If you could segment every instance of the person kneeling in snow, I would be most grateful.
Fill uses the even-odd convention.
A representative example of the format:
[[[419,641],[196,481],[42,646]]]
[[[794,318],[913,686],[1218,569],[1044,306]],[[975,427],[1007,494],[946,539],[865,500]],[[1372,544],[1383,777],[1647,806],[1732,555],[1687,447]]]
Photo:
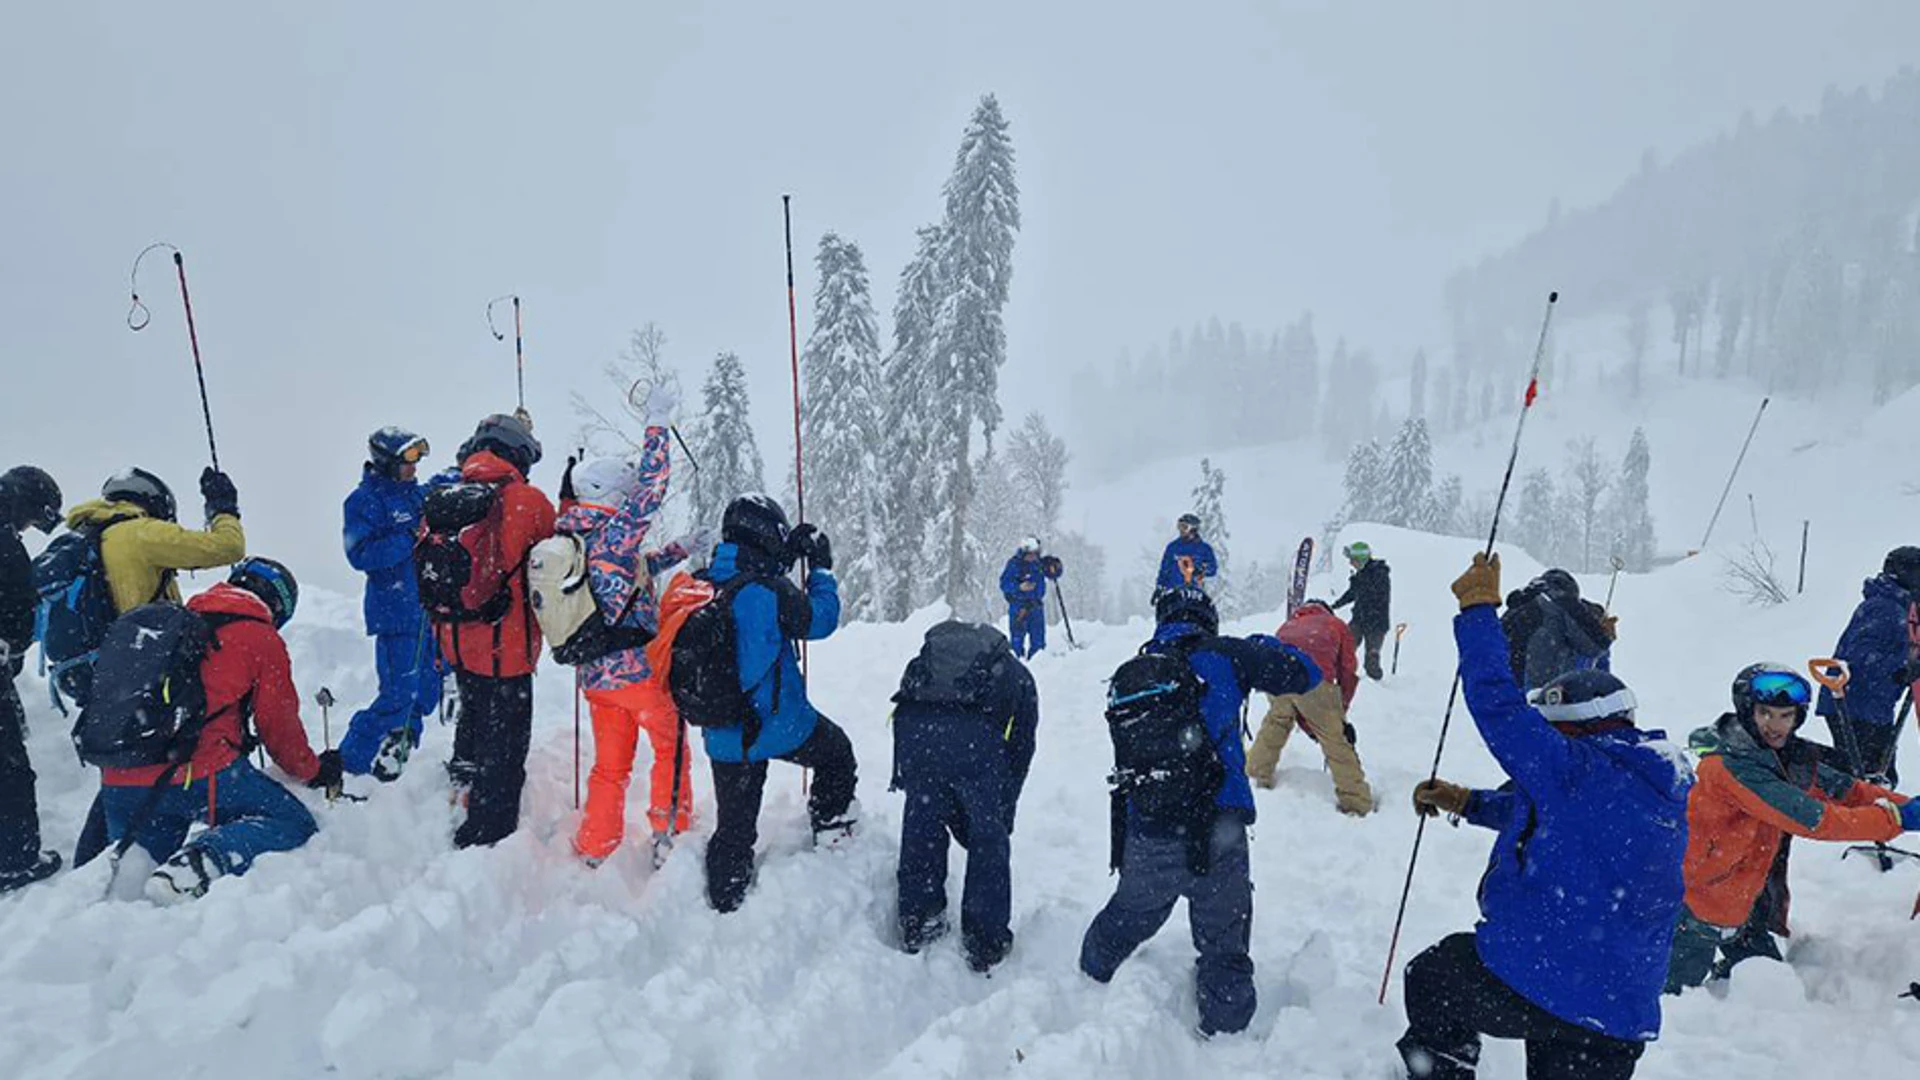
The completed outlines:
[[[906,792],[897,880],[901,945],[914,954],[945,934],[948,834],[968,852],[961,921],[964,950],[970,967],[982,974],[1004,959],[1011,947],[1009,841],[1018,800],[1034,753],[1039,704],[1034,680],[997,629],[952,619],[928,629],[921,651],[907,666],[895,696],[893,788]]]
[[[1125,959],[1163,926],[1181,896],[1188,900],[1189,923],[1197,951],[1196,986],[1202,1035],[1242,1031],[1252,1019],[1257,1002],[1249,947],[1253,906],[1247,831],[1256,816],[1242,747],[1240,711],[1253,690],[1282,695],[1307,693],[1322,680],[1320,671],[1307,656],[1269,636],[1218,637],[1218,617],[1211,599],[1196,585],[1164,591],[1156,603],[1157,632],[1136,657],[1119,667],[1110,684],[1107,717],[1116,757],[1111,825],[1113,864],[1121,875],[1114,895],[1085,932],[1080,958],[1081,971],[1101,983],[1110,982]]]
[[[1515,680],[1496,612],[1500,596],[1499,559],[1476,554],[1472,567],[1451,586],[1462,607],[1454,625],[1466,703],[1488,748],[1510,780],[1498,790],[1472,790],[1434,779],[1415,787],[1414,809],[1425,816],[1443,811],[1499,833],[1479,888],[1481,918],[1474,931],[1450,936],[1411,960],[1405,971],[1406,1032],[1397,1045],[1412,1077],[1454,1080],[1475,1075],[1482,1035],[1525,1040],[1530,1080],[1612,1080],[1631,1076],[1647,1042],[1657,1037],[1672,922],[1680,908],[1690,772],[1678,748],[1662,747],[1663,733],[1634,727],[1635,697],[1615,676],[1598,670],[1569,673],[1544,687],[1529,704]]]
[[[136,843],[160,864],[145,884],[146,895],[156,903],[171,904],[203,896],[213,880],[227,874],[244,875],[261,853],[295,849],[311,838],[317,827],[309,810],[282,786],[253,767],[246,755],[257,739],[286,774],[312,788],[338,789],[343,771],[337,750],[315,755],[306,739],[286,645],[278,630],[292,617],[298,596],[293,576],[281,563],[250,556],[234,566],[228,580],[189,600],[186,607],[211,626],[212,638],[199,667],[206,700],[205,720],[189,758],[182,764],[102,769],[102,796],[109,837],[120,853]],[[194,821],[204,821],[209,827],[188,843],[185,838]]]
[[[1885,841],[1920,826],[1920,804],[1822,763],[1824,748],[1797,736],[1813,697],[1810,682],[1790,667],[1757,663],[1741,671],[1732,685],[1733,711],[1692,735],[1691,746],[1701,757],[1699,779],[1689,799],[1685,905],[1673,934],[1666,991],[1675,995],[1712,977],[1724,978],[1735,964],[1754,956],[1782,959],[1772,934],[1787,935],[1788,893],[1786,875],[1792,836],[1831,841]]]

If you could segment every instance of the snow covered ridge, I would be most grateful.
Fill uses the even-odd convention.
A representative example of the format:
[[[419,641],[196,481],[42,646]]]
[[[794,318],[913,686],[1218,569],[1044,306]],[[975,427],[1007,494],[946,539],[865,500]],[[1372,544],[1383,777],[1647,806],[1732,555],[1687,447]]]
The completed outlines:
[[[106,869],[98,863],[0,901],[0,1077],[363,1077],[1182,1076],[1232,1074],[1379,1079],[1397,1074],[1399,978],[1385,1008],[1373,1003],[1413,826],[1407,793],[1426,773],[1453,669],[1450,581],[1467,562],[1475,542],[1353,526],[1394,569],[1396,621],[1408,622],[1398,677],[1360,688],[1351,717],[1382,811],[1358,821],[1339,815],[1318,754],[1297,739],[1281,759],[1279,788],[1261,792],[1253,845],[1258,1012],[1249,1033],[1202,1043],[1193,1036],[1192,948],[1177,920],[1100,988],[1075,969],[1081,933],[1108,895],[1103,681],[1150,633],[1147,623],[1074,626],[1087,650],[1044,654],[1033,663],[1043,702],[1039,746],[1013,841],[1015,951],[989,980],[969,973],[953,938],[914,958],[893,948],[893,872],[901,802],[887,791],[889,694],[937,609],[899,625],[852,625],[810,650],[814,699],[849,731],[860,761],[864,833],[843,852],[810,851],[798,770],[774,766],[762,820],[760,878],[740,913],[716,917],[704,903],[700,862],[713,811],[708,771],[696,767],[695,831],[657,874],[634,843],[591,872],[568,851],[574,816],[571,673],[548,666],[537,676],[534,743],[521,831],[495,849],[453,853],[442,772],[452,731],[431,723],[415,766],[394,786],[350,781],[370,802],[332,806],[300,789],[322,824],[317,838],[175,910],[99,900]],[[1637,693],[1642,724],[1678,741],[1725,709],[1732,674],[1756,658],[1797,662],[1830,649],[1867,573],[1920,522],[1903,490],[1914,398],[1848,428],[1777,401],[1746,468],[1766,531],[1816,519],[1807,594],[1761,610],[1725,593],[1712,553],[1619,584],[1616,671]],[[1830,845],[1796,844],[1790,965],[1744,964],[1731,984],[1667,1002],[1664,1034],[1641,1061],[1640,1078],[1907,1076],[1920,1052],[1920,1007],[1894,996],[1920,975],[1920,925],[1906,921],[1920,878],[1910,866],[1882,876]],[[1703,523],[1753,403],[1682,392],[1644,417],[1599,416],[1565,405],[1533,429],[1539,445],[1644,421],[1654,442],[1653,500],[1663,537]],[[356,599],[308,589],[288,634],[303,700],[325,683],[337,694],[334,735],[375,687]],[[1436,825],[1428,831],[1403,941],[1403,958],[1471,922],[1490,835]],[[69,846],[98,781],[77,764],[40,681],[21,678],[48,844]],[[1248,536],[1298,537],[1287,499],[1336,473],[1257,472],[1252,452],[1230,468],[1229,509]],[[1460,714],[1440,774],[1456,782],[1490,786],[1500,775]],[[1150,469],[1131,497],[1088,509],[1133,523],[1158,495]],[[1435,448],[1450,470],[1482,469],[1499,453],[1460,439]],[[1521,1077],[1518,1045],[1489,1042],[1482,1076]],[[1509,586],[1540,570],[1526,556],[1503,549]],[[1272,631],[1278,614],[1232,622],[1228,632]],[[1721,526],[1730,545],[1749,529],[1731,506]],[[1184,466],[1165,477],[1176,495],[1192,484]],[[643,801],[632,801],[629,833],[644,830]],[[1326,596],[1345,576],[1321,576],[1312,591]]]

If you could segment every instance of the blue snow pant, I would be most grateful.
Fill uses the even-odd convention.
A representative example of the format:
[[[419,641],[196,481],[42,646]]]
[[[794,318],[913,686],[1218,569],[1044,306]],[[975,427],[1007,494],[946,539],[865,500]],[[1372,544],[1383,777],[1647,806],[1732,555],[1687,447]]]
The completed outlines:
[[[196,838],[193,844],[216,858],[227,874],[244,875],[259,854],[296,849],[309,840],[318,828],[311,813],[295,796],[241,757],[211,778],[196,779],[190,784],[168,783],[143,820],[137,820],[153,789],[148,785],[102,785],[101,794],[110,842],[117,842],[131,831],[134,841],[161,863],[180,849],[194,820],[207,821],[211,827]],[[213,789],[212,813],[209,817],[209,786]]]
[[[423,718],[438,707],[442,691],[442,675],[437,665],[438,650],[423,619],[417,632],[409,634],[378,635],[375,639],[375,657],[380,691],[374,702],[354,715],[338,747],[344,771],[354,774],[367,774],[383,739],[391,731],[404,727],[410,731],[414,745],[418,747],[423,729]]]
[[[1024,658],[1029,658],[1046,648],[1046,620],[1043,600],[1015,600],[1009,602],[1009,638],[1015,655]]]
[[[1212,829],[1209,872],[1196,875],[1190,868],[1189,845],[1183,838],[1143,835],[1136,825],[1129,825],[1117,889],[1107,905],[1097,914],[1084,936],[1080,960],[1081,971],[1102,984],[1111,980],[1122,962],[1164,925],[1179,898],[1186,897],[1192,938],[1197,951],[1196,984],[1201,1030],[1207,1034],[1242,1031],[1250,1022],[1258,1003],[1249,951],[1252,910],[1252,898],[1246,825],[1237,817],[1226,813],[1217,816]]]
[[[937,936],[943,926],[947,900],[949,835],[967,851],[961,914],[963,947],[970,960],[987,967],[1004,957],[1011,945],[1010,914],[1011,901],[1009,820],[1002,778],[991,773],[947,783],[927,782],[907,785],[897,878],[902,945],[915,950]]]

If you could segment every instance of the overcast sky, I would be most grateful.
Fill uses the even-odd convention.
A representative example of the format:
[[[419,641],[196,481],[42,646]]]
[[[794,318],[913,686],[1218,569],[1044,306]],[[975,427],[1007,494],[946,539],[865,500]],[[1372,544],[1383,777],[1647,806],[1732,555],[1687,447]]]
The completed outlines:
[[[1396,355],[1441,338],[1438,295],[1445,274],[1540,223],[1555,196],[1571,207],[1605,197],[1650,146],[1664,156],[1732,125],[1742,109],[1812,108],[1826,83],[1875,85],[1920,51],[1920,3],[1882,2],[1336,3],[731,3],[602,3],[112,4],[68,0],[15,6],[0,44],[0,320],[6,370],[0,401],[5,460],[47,464],[77,501],[115,467],[136,461],[162,471],[186,496],[205,451],[170,264],[150,259],[141,283],[155,320],[138,336],[124,326],[129,261],[151,239],[185,249],[224,461],[239,483],[253,545],[337,586],[352,580],[337,555],[338,511],[371,428],[393,422],[424,430],[444,457],[482,414],[512,406],[512,352],[485,331],[485,301],[515,291],[526,299],[529,400],[551,453],[534,478],[551,484],[575,423],[565,406],[642,321],[657,320],[692,388],[716,349],[738,350],[750,368],[766,458],[783,460],[787,349],[779,194],[794,192],[804,336],[815,240],[831,228],[863,245],[883,319],[916,226],[935,219],[959,134],[979,94],[996,92],[1013,127],[1026,227],[1017,250],[1003,393],[1010,419],[1035,406],[1059,417],[1065,370],[1215,313],[1266,330],[1311,307],[1322,329]]]

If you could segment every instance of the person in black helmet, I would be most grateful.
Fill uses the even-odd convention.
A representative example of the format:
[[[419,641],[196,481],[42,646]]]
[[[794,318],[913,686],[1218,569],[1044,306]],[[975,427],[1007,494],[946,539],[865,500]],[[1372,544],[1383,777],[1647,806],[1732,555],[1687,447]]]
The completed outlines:
[[[1862,597],[1832,654],[1850,666],[1850,678],[1845,691],[1844,719],[1829,690],[1822,689],[1816,710],[1827,722],[1843,754],[1837,764],[1861,778],[1876,778],[1889,786],[1898,785],[1897,754],[1901,702],[1920,677],[1920,643],[1914,639],[1920,620],[1915,601],[1920,600],[1920,547],[1902,546],[1887,553],[1881,573],[1864,581]],[[1849,748],[1858,754],[1858,760],[1845,760]]]
[[[51,876],[62,865],[59,853],[41,850],[34,774],[25,744],[25,714],[13,680],[23,667],[23,657],[33,641],[37,597],[31,564],[20,535],[30,527],[49,534],[60,523],[62,494],[50,475],[33,466],[17,466],[0,475],[0,668],[5,680],[0,683],[0,894]]]
[[[713,602],[730,604],[740,681],[754,708],[745,725],[701,728],[712,770],[718,818],[706,861],[708,899],[717,912],[737,910],[752,880],[758,817],[770,759],[787,761],[813,770],[808,810],[816,842],[830,844],[850,834],[859,813],[854,798],[858,767],[846,732],[813,708],[799,665],[795,642],[824,639],[837,628],[840,604],[829,538],[808,523],[791,528],[778,501],[758,493],[736,497],[724,512],[721,535],[710,566],[700,574],[719,591]],[[805,592],[785,577],[797,557],[808,561]]]

